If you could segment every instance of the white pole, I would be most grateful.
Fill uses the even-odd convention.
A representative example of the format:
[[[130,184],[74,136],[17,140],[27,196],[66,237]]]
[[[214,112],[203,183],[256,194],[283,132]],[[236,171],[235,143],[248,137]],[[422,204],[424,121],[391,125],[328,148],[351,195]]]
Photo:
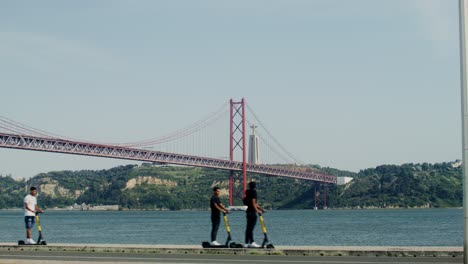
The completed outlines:
[[[467,82],[466,45],[467,26],[466,23],[465,14],[468,13],[468,4],[467,0],[459,0],[459,18],[460,24],[459,28],[460,32],[460,65],[461,87],[461,94],[462,126],[462,149],[463,171],[463,197],[464,219],[464,264],[468,264],[468,259],[467,254],[468,250],[468,236],[467,232],[468,222],[468,212],[467,214],[468,199],[467,194],[468,182],[467,180],[468,164],[467,160],[468,156],[467,142],[468,144],[468,110],[467,105],[468,101],[467,94]]]

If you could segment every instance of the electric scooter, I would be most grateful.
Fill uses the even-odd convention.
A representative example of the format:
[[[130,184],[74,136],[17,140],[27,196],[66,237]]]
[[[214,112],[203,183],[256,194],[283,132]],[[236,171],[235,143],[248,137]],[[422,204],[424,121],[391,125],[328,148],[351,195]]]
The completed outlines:
[[[202,247],[205,248],[243,248],[243,245],[239,243],[234,242],[231,237],[231,233],[229,224],[228,219],[226,213],[223,213],[224,216],[223,217],[226,229],[228,236],[225,244],[216,246],[217,245],[211,245],[211,243],[206,241],[204,242],[202,242]]]
[[[18,245],[47,245],[47,242],[43,240],[42,234],[42,230],[39,217],[39,212],[36,212],[35,218],[37,226],[39,236],[36,243],[34,244],[26,244],[24,240],[20,240],[18,241]]]
[[[262,230],[264,234],[264,238],[263,242],[261,246],[262,248],[273,249],[275,249],[274,248],[273,244],[269,243],[268,237],[267,236],[267,232],[266,228],[262,214],[259,213],[259,218],[262,228]]]

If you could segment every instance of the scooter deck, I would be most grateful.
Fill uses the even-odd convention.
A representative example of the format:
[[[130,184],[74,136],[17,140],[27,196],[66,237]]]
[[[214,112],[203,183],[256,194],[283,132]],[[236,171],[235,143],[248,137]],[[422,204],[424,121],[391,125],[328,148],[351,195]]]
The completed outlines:
[[[229,248],[244,248],[243,244],[238,243],[231,241],[229,244]]]
[[[47,242],[45,241],[40,241],[39,243],[31,244],[26,244],[24,240],[19,240],[18,243],[18,245],[24,246],[28,246],[43,245],[47,245]]]
[[[241,244],[233,242],[229,242],[227,245],[225,244],[217,246],[214,246],[209,243],[211,242],[205,242],[207,241],[203,242],[202,243],[202,247],[205,248],[243,248],[245,247]]]
[[[275,248],[272,244],[268,244],[268,245],[256,247],[245,247],[246,250],[250,250],[254,249],[258,250],[259,249],[275,249]]]
[[[202,247],[205,248],[228,248],[228,246],[226,245],[211,245],[211,243],[206,241],[204,242],[202,242]]]

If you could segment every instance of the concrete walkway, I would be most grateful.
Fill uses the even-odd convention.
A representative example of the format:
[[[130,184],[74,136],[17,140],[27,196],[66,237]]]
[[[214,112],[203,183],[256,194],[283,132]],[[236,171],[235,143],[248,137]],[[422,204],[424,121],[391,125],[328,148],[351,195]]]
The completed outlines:
[[[133,244],[129,245],[119,244],[58,244],[52,243],[45,246],[37,246],[33,245],[23,246],[19,246],[14,243],[0,243],[0,251],[8,251],[13,252],[24,251],[47,252],[68,252],[119,253],[172,254],[215,254],[238,255],[268,255],[291,256],[330,256],[337,257],[341,256],[398,257],[429,257],[433,258],[442,257],[459,258],[463,257],[463,247],[377,247],[345,246],[276,246],[275,249],[254,249],[250,248],[230,249],[205,249],[198,245],[147,245]]]

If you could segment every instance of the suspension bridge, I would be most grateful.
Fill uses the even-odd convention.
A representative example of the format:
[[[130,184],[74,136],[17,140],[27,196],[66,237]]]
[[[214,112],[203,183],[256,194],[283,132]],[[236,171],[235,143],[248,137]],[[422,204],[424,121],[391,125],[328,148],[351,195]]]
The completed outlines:
[[[243,99],[237,102],[231,99],[228,103],[223,104],[217,111],[187,127],[161,137],[134,142],[122,143],[100,143],[74,139],[30,127],[5,117],[0,117],[0,147],[26,150],[101,157],[149,162],[160,164],[169,164],[219,169],[229,171],[229,204],[234,205],[234,199],[241,198],[247,187],[247,173],[252,173],[312,181],[324,185],[337,183],[337,177],[307,167],[297,166],[303,164],[293,155],[275,138]],[[253,129],[249,144],[247,146],[247,125]],[[227,132],[219,133],[227,130],[229,134],[229,141],[225,140]],[[326,191],[324,191],[324,207],[326,207]],[[229,149],[229,157],[223,157],[227,151]],[[223,122],[227,115],[230,122]]]

